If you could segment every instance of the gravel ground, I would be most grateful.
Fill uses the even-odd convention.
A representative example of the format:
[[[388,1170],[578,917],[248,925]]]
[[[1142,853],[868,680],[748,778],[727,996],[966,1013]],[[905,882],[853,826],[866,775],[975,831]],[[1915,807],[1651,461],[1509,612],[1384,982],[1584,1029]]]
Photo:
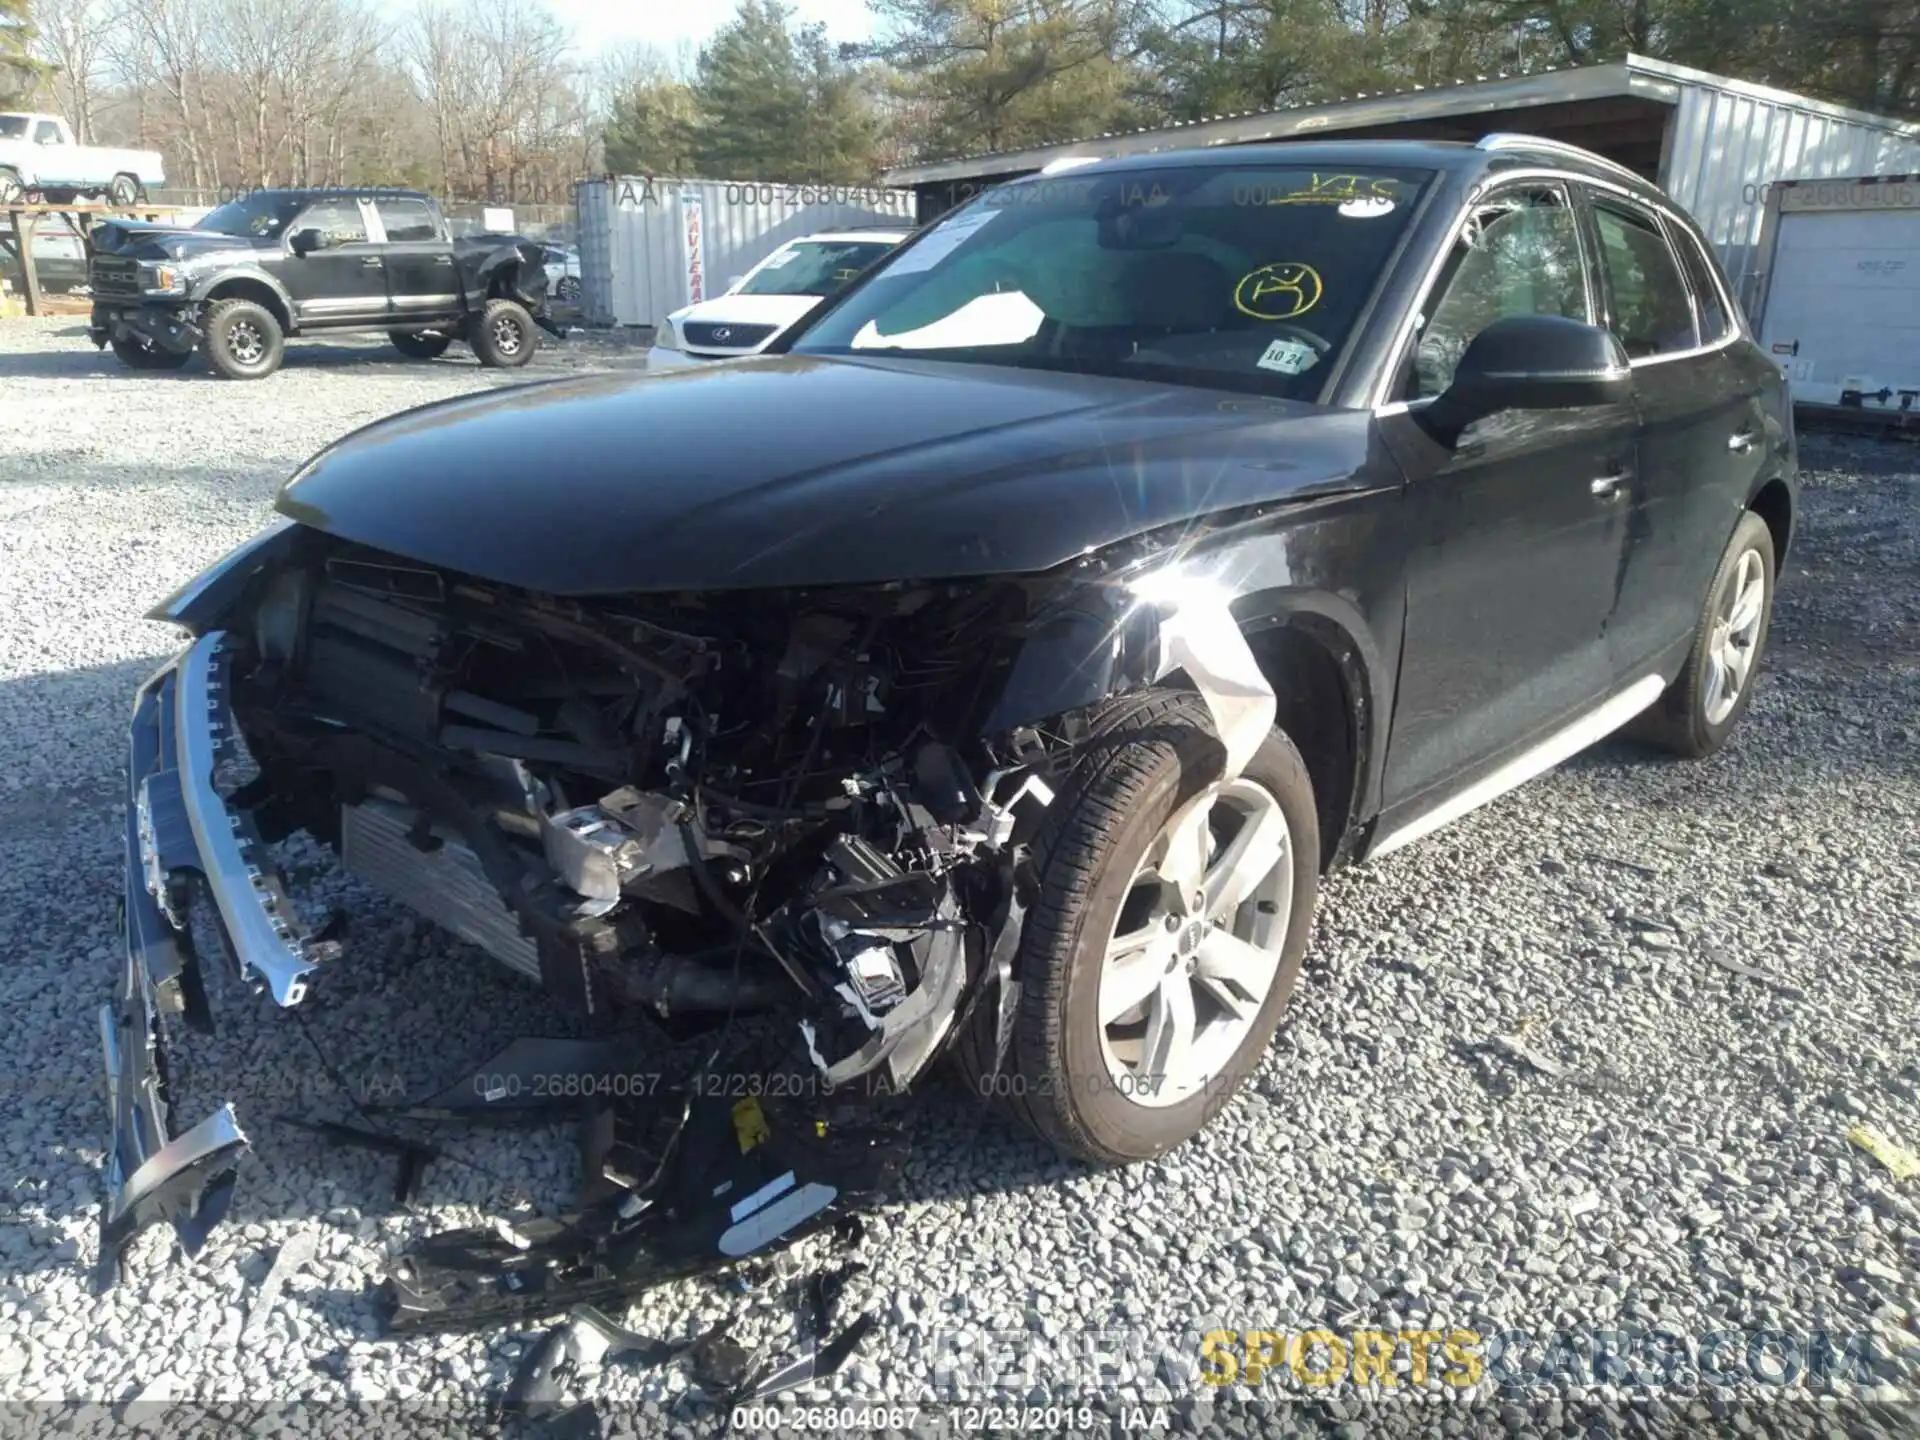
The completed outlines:
[[[1846,1138],[1863,1121],[1920,1147],[1920,448],[1808,439],[1804,532],[1779,603],[1766,675],[1738,739],[1710,763],[1674,764],[1612,741],[1428,841],[1330,884],[1302,988],[1260,1079],[1205,1136],[1155,1166],[1077,1174],[938,1086],[914,1115],[913,1155],[860,1250],[870,1267],[845,1303],[879,1306],[887,1321],[821,1399],[1072,1399],[1093,1386],[1134,1401],[1219,1398],[1198,1380],[1201,1333],[1224,1330],[1716,1331],[1871,1334],[1884,1373],[1830,1415],[1752,1381],[1668,1392],[1731,1424],[1895,1434],[1920,1377],[1920,1181],[1899,1182]],[[503,1333],[379,1341],[365,1281],[408,1238],[512,1207],[563,1204],[578,1160],[567,1130],[441,1132],[453,1158],[431,1166],[413,1211],[395,1210],[388,1157],[326,1148],[273,1113],[345,1114],[301,1028],[356,1086],[416,1090],[550,1019],[473,952],[364,893],[313,850],[289,854],[299,883],[355,910],[354,965],[317,990],[296,1018],[217,992],[222,1035],[186,1053],[184,1115],[231,1097],[257,1140],[232,1215],[197,1263],[165,1265],[172,1232],[152,1231],[131,1251],[131,1278],[102,1299],[89,1292],[103,1124],[95,1016],[113,971],[124,718],[130,692],[173,641],[139,613],[262,523],[278,482],[321,444],[381,414],[503,382],[463,357],[420,366],[369,343],[296,346],[283,373],[257,386],[123,372],[62,318],[0,327],[0,1002],[11,1036],[0,1120],[0,1400],[417,1398],[465,1404],[510,1377],[526,1337]],[[647,1295],[626,1323],[668,1337],[734,1312],[775,1340],[785,1312],[702,1281]],[[683,1374],[610,1368],[595,1384],[642,1430],[689,1411]],[[1544,1430],[1582,1428],[1615,1393],[1545,1388],[1494,1395],[1491,1375],[1463,1396],[1568,1404],[1529,1412]],[[1426,1426],[1440,1414],[1343,1389],[1312,1424]],[[544,353],[537,370],[632,364],[631,352],[585,344]],[[251,1322],[262,1281],[282,1245],[315,1249]],[[1303,1395],[1283,1367],[1250,1396]]]

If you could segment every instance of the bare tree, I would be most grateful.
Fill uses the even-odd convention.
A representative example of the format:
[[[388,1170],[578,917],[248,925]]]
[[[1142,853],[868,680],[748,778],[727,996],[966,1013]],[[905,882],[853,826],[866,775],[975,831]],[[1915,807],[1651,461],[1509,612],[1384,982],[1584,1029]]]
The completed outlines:
[[[53,96],[81,143],[93,143],[97,111],[109,82],[105,51],[108,33],[117,22],[110,0],[36,0],[32,13],[38,30],[36,49],[41,59],[56,67],[50,81]]]

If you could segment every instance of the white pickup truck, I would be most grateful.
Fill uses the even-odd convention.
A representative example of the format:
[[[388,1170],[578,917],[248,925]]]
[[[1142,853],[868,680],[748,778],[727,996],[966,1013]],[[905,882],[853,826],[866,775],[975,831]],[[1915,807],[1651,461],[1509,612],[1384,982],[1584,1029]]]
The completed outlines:
[[[56,115],[24,112],[0,112],[0,205],[19,200],[28,192],[37,192],[51,203],[64,203],[80,196],[102,196],[115,205],[137,204],[147,190],[164,184],[161,156],[157,152],[78,145],[65,121]]]

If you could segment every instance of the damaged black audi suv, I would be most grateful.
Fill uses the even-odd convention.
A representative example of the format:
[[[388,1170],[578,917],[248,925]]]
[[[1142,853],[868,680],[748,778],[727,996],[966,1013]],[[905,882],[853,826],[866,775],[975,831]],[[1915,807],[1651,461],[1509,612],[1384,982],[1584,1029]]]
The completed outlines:
[[[1748,707],[1796,512],[1795,441],[1782,374],[1758,348],[1702,231],[1651,183],[1593,154],[1505,134],[1474,143],[1315,142],[1109,159],[992,188],[921,231],[764,355],[671,373],[574,375],[438,402],[357,430],[305,464],[281,490],[276,523],[153,610],[190,639],[139,691],[132,720],[123,975],[101,1017],[114,1110],[104,1251],[161,1218],[190,1241],[219,1215],[247,1140],[231,1107],[184,1127],[167,1110],[165,1050],[213,1024],[199,967],[218,963],[291,1008],[357,958],[303,911],[268,847],[301,830],[337,849],[345,868],[617,1031],[620,1016],[774,1014],[824,1088],[909,1087],[942,1060],[1065,1154],[1098,1164],[1159,1156],[1206,1125],[1259,1063],[1297,983],[1322,875],[1427,834],[1622,727],[1689,757],[1718,749]],[[812,1214],[788,1173],[778,1216],[720,1244],[734,1256]],[[195,897],[219,920],[195,947]]]

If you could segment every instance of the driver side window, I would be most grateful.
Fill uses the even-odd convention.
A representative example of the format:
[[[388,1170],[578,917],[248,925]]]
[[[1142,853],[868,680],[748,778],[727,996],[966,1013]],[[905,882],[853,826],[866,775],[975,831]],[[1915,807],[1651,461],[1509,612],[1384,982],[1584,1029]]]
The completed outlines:
[[[1469,343],[1492,322],[1515,315],[1555,315],[1582,321],[1592,320],[1577,218],[1565,190],[1549,186],[1507,192],[1478,207],[1465,225],[1423,320],[1400,399],[1430,398],[1446,390]]]
[[[309,207],[292,226],[294,232],[313,228],[320,233],[320,249],[367,241],[367,232],[358,201],[348,198],[322,201]]]

